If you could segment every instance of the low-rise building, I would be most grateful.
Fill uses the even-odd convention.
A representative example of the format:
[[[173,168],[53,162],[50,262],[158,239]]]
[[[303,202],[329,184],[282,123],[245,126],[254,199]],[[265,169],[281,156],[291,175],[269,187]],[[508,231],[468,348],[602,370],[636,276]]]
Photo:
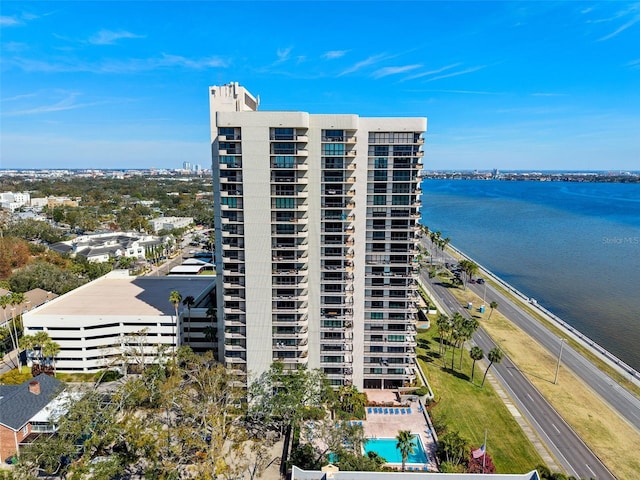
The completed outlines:
[[[36,377],[28,380],[20,385],[0,385],[0,461],[4,461],[8,458],[18,453],[21,447],[30,443],[32,439],[41,434],[53,434],[56,430],[56,422],[60,416],[66,413],[65,406],[67,395],[63,390],[63,384],[56,379],[45,374],[41,374]]]
[[[0,195],[0,206],[12,212],[19,208],[23,206],[28,206],[30,203],[30,193],[26,192],[2,192]]]
[[[72,256],[81,255],[91,262],[105,262],[112,258],[127,257],[145,259],[151,250],[168,250],[172,237],[161,237],[133,232],[111,232],[87,235],[82,235],[68,241],[52,244],[50,248],[60,253],[67,254]]]
[[[164,230],[169,231],[175,229],[187,228],[194,223],[194,219],[191,217],[158,217],[153,219],[149,220],[149,223],[155,232],[159,232],[160,230]]]
[[[127,369],[137,364],[154,362],[159,351],[163,349],[169,353],[177,346],[190,345],[196,353],[211,350],[217,353],[217,339],[212,306],[214,279],[208,276],[154,277],[130,277],[126,271],[117,270],[99,278],[24,314],[23,319],[25,334],[32,335],[39,331],[46,331],[52,340],[60,344],[60,351],[55,360],[56,370],[66,372],[94,372],[109,368]],[[178,291],[184,299],[193,296],[193,303],[190,308],[180,302],[176,318],[176,309],[169,299],[172,291]]]

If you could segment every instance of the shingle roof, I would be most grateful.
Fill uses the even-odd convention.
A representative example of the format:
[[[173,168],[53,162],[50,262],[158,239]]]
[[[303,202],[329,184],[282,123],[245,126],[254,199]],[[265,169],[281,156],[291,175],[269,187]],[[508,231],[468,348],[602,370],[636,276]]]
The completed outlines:
[[[15,431],[21,429],[35,415],[45,407],[60,393],[63,388],[63,384],[58,380],[45,374],[41,374],[36,377],[28,380],[20,385],[0,385],[0,424],[5,426]],[[29,391],[29,384],[34,381],[38,381],[40,389],[40,394],[34,394]]]

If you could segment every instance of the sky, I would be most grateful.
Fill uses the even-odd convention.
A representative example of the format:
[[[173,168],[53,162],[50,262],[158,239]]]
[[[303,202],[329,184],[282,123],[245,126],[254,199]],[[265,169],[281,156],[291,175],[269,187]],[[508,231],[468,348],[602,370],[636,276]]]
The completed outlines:
[[[44,2],[3,0],[0,7],[0,169],[39,168],[181,168],[184,162],[211,167],[208,86],[238,82],[260,98],[260,110],[299,110],[311,113],[340,113],[379,117],[428,117],[424,162],[426,170],[640,170],[640,3],[617,1],[471,1],[254,1],[82,1]]]

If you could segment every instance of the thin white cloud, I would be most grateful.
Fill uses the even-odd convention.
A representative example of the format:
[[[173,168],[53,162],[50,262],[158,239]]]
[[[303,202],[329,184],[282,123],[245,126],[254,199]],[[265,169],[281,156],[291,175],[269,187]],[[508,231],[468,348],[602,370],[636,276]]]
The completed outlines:
[[[418,74],[412,75],[404,79],[405,80],[410,80],[420,78],[431,75],[434,75],[451,69],[457,67],[461,65],[461,63],[455,63],[439,68],[440,69],[431,70],[426,72],[422,72]]]
[[[227,66],[227,62],[218,57],[207,57],[195,60],[180,56],[175,55],[163,54],[162,58],[151,62],[151,65],[159,66],[163,67],[168,66],[180,66],[195,69],[214,68]]]
[[[454,77],[471,73],[478,71],[484,68],[486,68],[486,65],[481,65],[483,66],[478,66],[455,72],[449,73],[450,74],[441,75],[431,78],[427,79],[429,82],[442,79]]]
[[[531,96],[538,97],[563,97],[568,95],[564,93],[540,92],[535,92],[537,93],[532,93]]]
[[[273,66],[287,61],[290,57],[290,55],[293,49],[293,47],[289,47],[284,49],[278,49],[276,53],[278,59],[274,62]]]
[[[84,108],[105,103],[106,102],[76,103],[77,93],[71,93],[61,100],[55,103],[47,105],[43,105],[27,109],[4,112],[2,116],[14,116],[35,115],[62,111],[73,110],[80,108]]]
[[[385,59],[385,54],[378,54],[369,57],[366,59],[356,63],[350,67],[340,73],[338,76],[343,76],[348,74],[353,73],[363,68],[368,66],[373,65]]]
[[[440,93],[459,94],[482,95],[505,95],[505,92],[478,91],[468,90],[443,89],[442,89],[427,89],[423,90],[408,90],[414,93],[418,92],[431,93]]]
[[[163,54],[160,58],[131,59],[123,61],[107,60],[97,63],[91,63],[76,61],[72,59],[65,59],[57,63],[18,57],[13,58],[11,62],[23,71],[32,72],[89,72],[98,74],[129,73],[135,73],[143,71],[151,71],[159,68],[178,67],[199,70],[209,68],[222,68],[227,66],[227,62],[219,57],[207,57],[199,59],[192,59],[181,56],[167,54]]]
[[[329,60],[340,58],[344,56],[349,51],[347,50],[335,50],[331,51],[328,51],[324,53],[321,57],[324,59]]]
[[[626,66],[632,69],[632,70],[636,70],[640,69],[640,59],[636,59],[636,60],[629,61],[625,66]]]
[[[89,38],[88,42],[95,45],[111,45],[115,44],[118,40],[123,39],[132,39],[145,38],[145,35],[139,35],[129,32],[121,30],[119,31],[101,30]]]
[[[0,26],[5,27],[15,26],[23,24],[24,23],[17,18],[12,16],[0,16]]]
[[[422,64],[414,64],[412,65],[385,67],[378,70],[373,73],[372,76],[377,79],[391,75],[394,75],[407,72],[422,67]]]
[[[598,41],[606,41],[610,39],[615,37],[629,28],[635,24],[640,21],[640,15],[638,15],[632,19],[621,26],[611,33],[605,36],[598,39]]]
[[[2,102],[9,102],[19,100],[21,100],[25,98],[32,98],[37,96],[39,94],[35,93],[29,93],[27,94],[16,95],[14,96],[1,99]]]

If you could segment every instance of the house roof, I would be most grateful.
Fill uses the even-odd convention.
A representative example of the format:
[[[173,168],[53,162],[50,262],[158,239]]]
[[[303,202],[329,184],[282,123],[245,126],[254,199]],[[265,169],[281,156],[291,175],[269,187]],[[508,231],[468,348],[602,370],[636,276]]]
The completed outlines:
[[[60,393],[63,388],[63,384],[56,379],[45,374],[41,374],[36,377],[28,380],[20,385],[0,385],[0,425],[3,425],[15,431],[21,429],[33,417],[44,408]],[[29,388],[31,382],[38,382],[40,391],[39,394],[32,393]]]

